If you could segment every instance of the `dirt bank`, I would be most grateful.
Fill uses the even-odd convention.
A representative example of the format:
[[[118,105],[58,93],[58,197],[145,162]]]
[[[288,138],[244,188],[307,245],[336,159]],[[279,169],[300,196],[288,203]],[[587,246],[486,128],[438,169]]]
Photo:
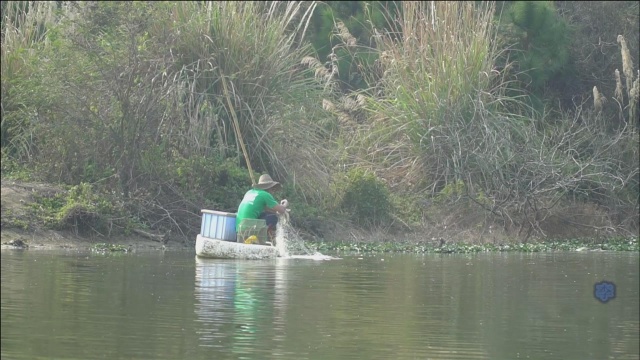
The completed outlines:
[[[89,249],[100,243],[122,246],[132,250],[145,250],[188,249],[193,246],[177,241],[170,241],[164,242],[152,240],[139,235],[107,237],[96,236],[90,238],[79,236],[71,231],[56,231],[47,229],[29,213],[30,205],[35,204],[34,195],[52,195],[64,191],[60,188],[47,184],[23,182],[3,179],[1,183],[1,214],[0,229],[2,249],[26,248],[31,249],[61,249],[80,250]]]

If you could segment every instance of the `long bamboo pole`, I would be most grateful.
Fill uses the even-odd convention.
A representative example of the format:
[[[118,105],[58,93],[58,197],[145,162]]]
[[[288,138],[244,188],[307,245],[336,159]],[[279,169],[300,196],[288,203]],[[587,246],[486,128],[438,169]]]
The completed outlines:
[[[256,184],[250,160],[249,159],[248,153],[244,144],[238,122],[236,114],[230,98],[227,86],[225,77],[220,68],[219,70],[223,86],[223,90],[232,116],[234,127],[236,134],[238,140],[242,149],[249,172],[252,183],[252,186]]]

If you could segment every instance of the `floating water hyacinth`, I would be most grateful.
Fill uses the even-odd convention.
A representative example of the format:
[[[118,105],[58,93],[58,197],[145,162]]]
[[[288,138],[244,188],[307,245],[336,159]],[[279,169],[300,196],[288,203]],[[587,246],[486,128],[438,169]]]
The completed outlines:
[[[434,243],[416,242],[363,242],[359,243],[329,242],[317,242],[307,243],[307,246],[318,250],[325,251],[368,253],[441,253],[445,254],[456,253],[501,252],[540,252],[563,251],[632,251],[636,252],[640,251],[640,246],[637,238],[613,238],[605,241],[585,238],[583,239],[570,239],[559,241],[528,243],[491,244],[492,243],[478,244],[455,243],[440,245]]]

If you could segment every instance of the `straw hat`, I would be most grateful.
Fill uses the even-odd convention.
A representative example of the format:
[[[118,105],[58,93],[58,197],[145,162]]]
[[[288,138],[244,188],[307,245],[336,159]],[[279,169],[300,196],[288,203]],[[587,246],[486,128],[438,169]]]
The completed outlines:
[[[268,174],[264,174],[260,176],[258,183],[253,186],[256,188],[266,190],[271,188],[275,186],[280,186],[280,183],[272,180],[272,179]]]

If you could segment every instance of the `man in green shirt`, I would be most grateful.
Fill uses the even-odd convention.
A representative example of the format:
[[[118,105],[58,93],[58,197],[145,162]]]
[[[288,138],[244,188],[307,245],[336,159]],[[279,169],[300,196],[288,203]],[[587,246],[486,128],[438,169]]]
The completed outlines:
[[[281,187],[280,183],[274,181],[267,173],[259,177],[259,182],[252,187],[245,195],[239,206],[236,217],[236,231],[238,231],[239,226],[244,219],[264,219],[268,228],[269,237],[273,239],[278,219],[277,214],[283,214],[287,211],[288,201],[283,199],[281,203],[277,202],[273,196]]]

